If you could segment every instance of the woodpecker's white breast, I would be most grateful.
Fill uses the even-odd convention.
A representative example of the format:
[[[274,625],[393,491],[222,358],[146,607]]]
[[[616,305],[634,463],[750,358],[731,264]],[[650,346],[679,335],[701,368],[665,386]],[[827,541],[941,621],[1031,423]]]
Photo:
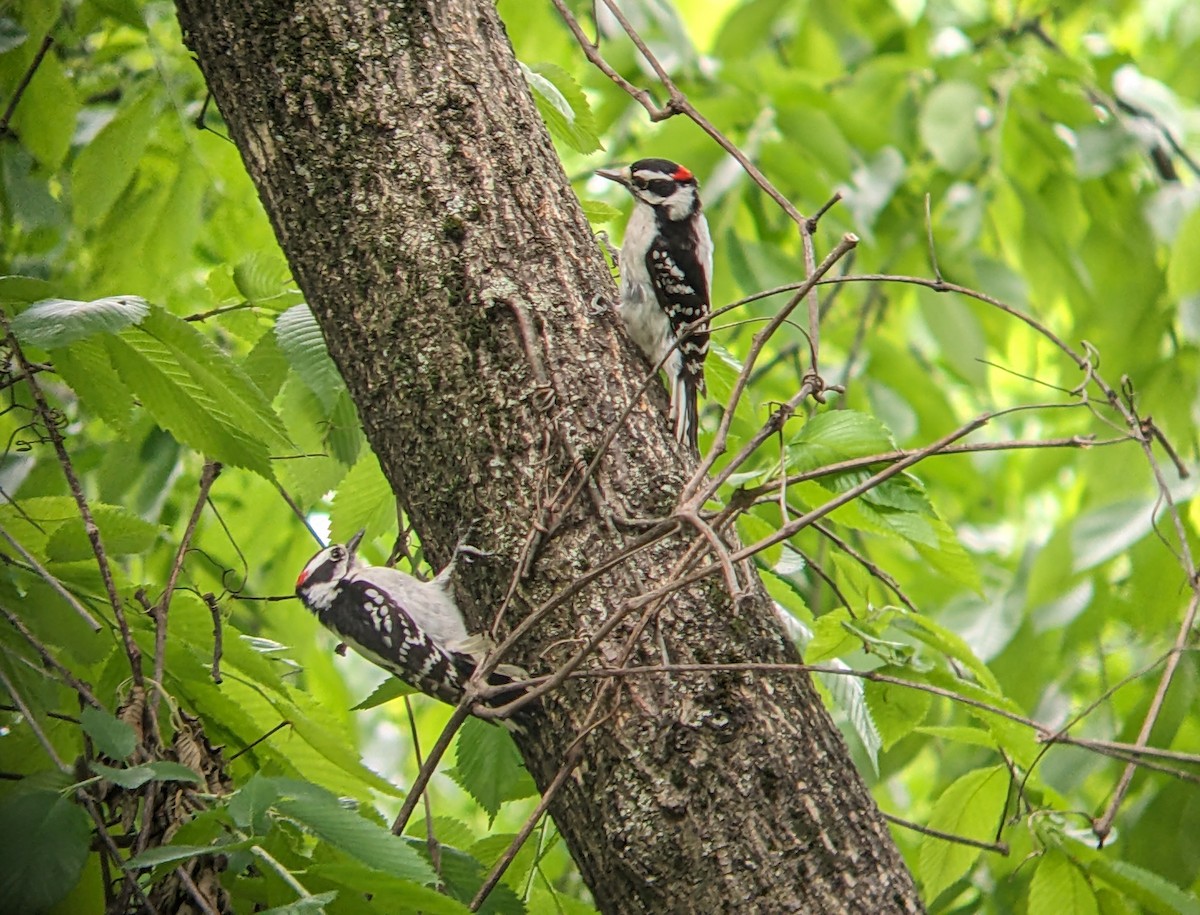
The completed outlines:
[[[621,298],[619,312],[631,337],[651,362],[655,364],[671,349],[676,339],[669,320],[659,303],[646,264],[646,254],[656,229],[656,219],[652,207],[638,200],[627,225],[621,253]],[[669,378],[678,376],[680,356],[675,349],[665,365]]]

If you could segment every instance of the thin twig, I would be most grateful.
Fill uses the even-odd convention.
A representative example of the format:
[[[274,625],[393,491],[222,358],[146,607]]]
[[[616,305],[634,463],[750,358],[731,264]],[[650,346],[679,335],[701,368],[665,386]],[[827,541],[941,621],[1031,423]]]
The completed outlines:
[[[26,69],[15,89],[13,95],[0,118],[0,138],[8,133],[11,120],[19,103],[37,70],[54,42],[52,35],[48,32],[44,37],[30,64]]]
[[[154,680],[162,684],[164,677],[166,642],[169,608],[184,561],[212,486],[221,472],[221,464],[211,460],[205,462],[199,479],[198,494],[175,555],[164,591],[152,611],[155,627]],[[151,694],[149,706],[151,715],[156,712],[160,693],[156,690]]]
[[[79,679],[66,667],[59,662],[16,614],[4,607],[0,606],[0,612],[38,654],[46,665],[55,671],[58,676],[73,689],[89,705],[98,709],[103,707],[86,684]]]
[[[36,738],[50,758],[62,772],[70,773],[70,769],[59,756],[52,743],[42,728],[39,722],[2,668],[0,666],[0,683],[9,694]]]
[[[176,873],[192,899],[206,915],[220,915],[212,903],[200,890],[184,866],[180,864],[176,869]]]
[[[442,880],[440,846],[435,836],[434,821],[431,803],[428,792],[422,791],[421,795],[424,801],[424,808],[426,824],[426,838],[432,866],[439,879]],[[424,765],[414,713],[410,695],[404,695],[404,701],[415,755],[419,771]]]
[[[34,557],[4,528],[0,526],[0,534],[38,575],[85,621],[94,632],[99,632],[103,627],[66,588],[63,584]]]
[[[1007,857],[1011,850],[1006,842],[988,842],[942,831],[907,820],[886,812],[881,811],[885,819],[896,825],[922,834],[954,843],[982,849],[988,851],[994,852]]]

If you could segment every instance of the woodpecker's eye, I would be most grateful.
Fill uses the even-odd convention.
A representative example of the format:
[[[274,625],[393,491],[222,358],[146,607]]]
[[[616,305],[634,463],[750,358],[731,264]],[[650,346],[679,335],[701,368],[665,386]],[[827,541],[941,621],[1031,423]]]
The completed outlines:
[[[669,197],[674,189],[674,182],[670,179],[655,179],[647,183],[647,187],[654,195],[662,197]]]
[[[340,547],[336,547],[331,550],[331,559],[335,561],[341,561],[344,557],[344,550]]]

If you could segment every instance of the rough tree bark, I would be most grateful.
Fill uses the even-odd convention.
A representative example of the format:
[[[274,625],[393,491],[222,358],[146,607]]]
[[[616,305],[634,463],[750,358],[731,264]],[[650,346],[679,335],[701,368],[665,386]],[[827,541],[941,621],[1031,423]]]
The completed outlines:
[[[552,495],[597,449],[603,433],[635,395],[646,370],[604,304],[616,293],[528,92],[493,3],[476,1],[178,0],[180,20],[363,419],[366,432],[399,499],[433,556],[444,558],[468,519],[497,558],[464,570],[462,585],[471,622],[486,627],[503,597],[531,526],[559,521],[503,621],[503,631],[640,532],[621,521],[670,514],[689,466],[670,438],[661,391],[643,397],[599,465],[594,485],[565,513]],[[602,721],[583,742],[582,763],[554,799],[550,811],[603,912],[750,911],[888,912],[920,909],[912,881],[832,722],[806,678],[729,674],[631,677],[600,706]],[[734,608],[717,575],[674,595],[638,643],[628,662],[797,661],[757,582],[752,605]],[[672,567],[695,534],[671,537],[582,589],[533,631],[510,660],[547,673],[627,599],[669,580]],[[572,680],[546,700],[539,727],[519,746],[539,786],[546,787],[585,720],[599,680]],[[630,614],[588,664],[615,664],[641,612]]]

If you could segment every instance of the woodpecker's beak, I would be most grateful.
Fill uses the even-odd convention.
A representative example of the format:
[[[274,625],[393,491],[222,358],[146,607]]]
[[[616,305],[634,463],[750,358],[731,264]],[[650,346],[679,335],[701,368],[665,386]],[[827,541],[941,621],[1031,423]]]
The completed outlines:
[[[599,169],[594,173],[599,176],[616,182],[628,188],[631,182],[631,173],[629,167],[617,169]]]
[[[352,559],[356,555],[357,549],[365,535],[365,528],[357,532],[346,544],[347,552]]]

